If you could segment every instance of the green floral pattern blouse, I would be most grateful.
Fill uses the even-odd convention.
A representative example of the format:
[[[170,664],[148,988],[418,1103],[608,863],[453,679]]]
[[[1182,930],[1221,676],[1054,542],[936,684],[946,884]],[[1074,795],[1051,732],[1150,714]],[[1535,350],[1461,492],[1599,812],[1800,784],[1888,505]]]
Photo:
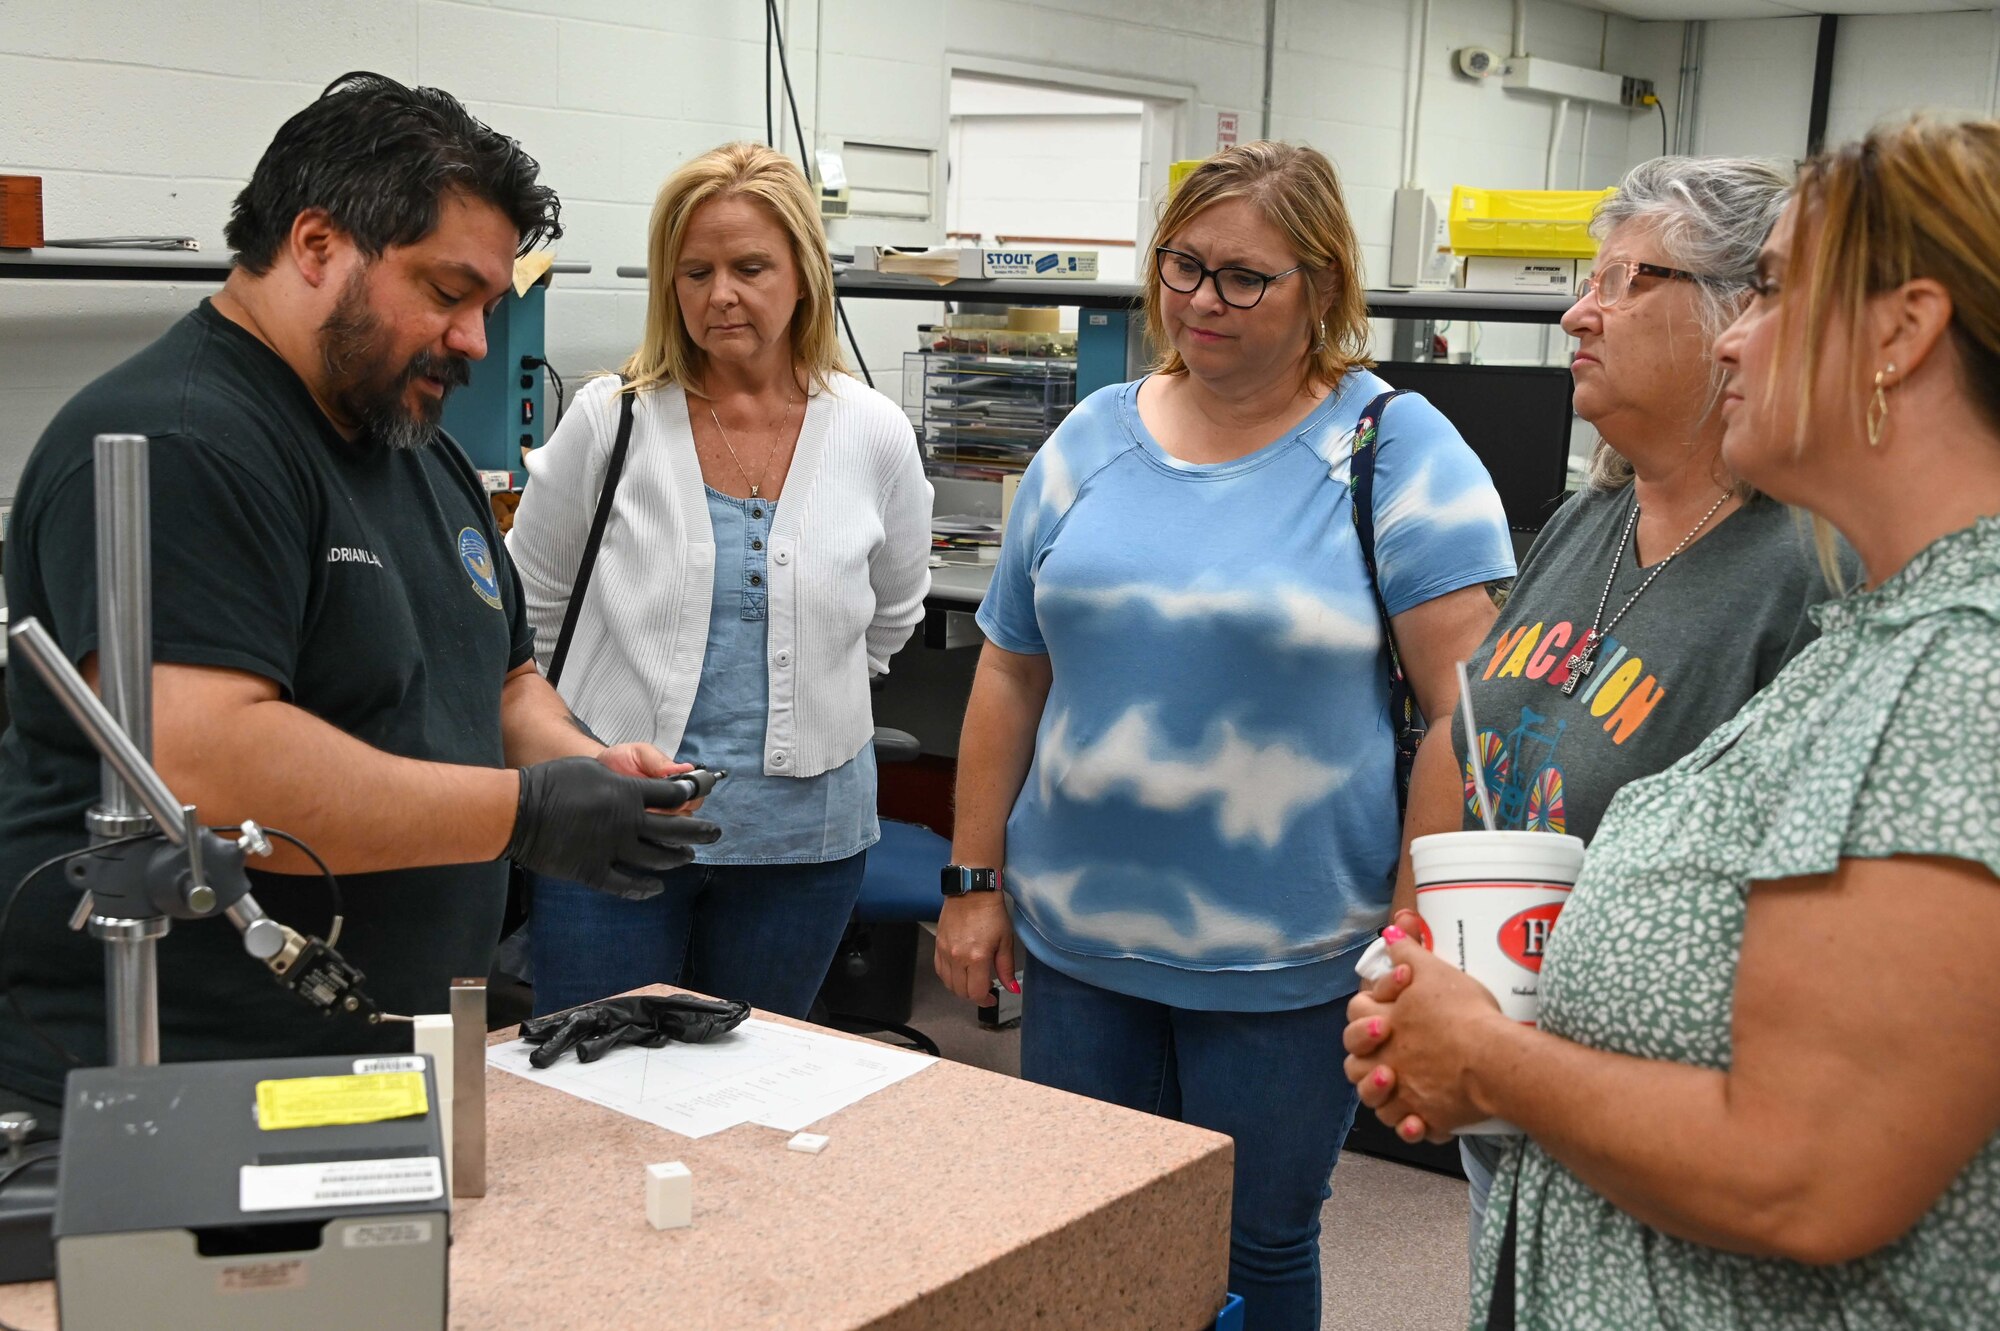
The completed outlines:
[[[1730,1066],[1733,993],[1749,883],[1833,872],[1839,859],[1923,855],[1968,859],[2000,874],[2000,519],[1990,518],[1938,540],[1879,588],[1816,608],[1823,633],[1760,694],[1677,765],[1623,789],[1609,808],[1572,899],[1551,938],[1541,977],[1543,1028],[1589,1047],[1720,1070]],[[1624,1214],[1528,1139],[1508,1151],[1495,1182],[1475,1275],[1471,1325],[1482,1328],[1507,1215],[1516,1217],[1517,1324],[1537,1331],[1665,1328],[1803,1331],[2000,1326],[2000,1136],[1993,1137],[1907,1235],[1864,1259],[1827,1268],[1731,1254],[1665,1235]],[[1873,982],[1865,957],[1856,957],[1856,983]]]

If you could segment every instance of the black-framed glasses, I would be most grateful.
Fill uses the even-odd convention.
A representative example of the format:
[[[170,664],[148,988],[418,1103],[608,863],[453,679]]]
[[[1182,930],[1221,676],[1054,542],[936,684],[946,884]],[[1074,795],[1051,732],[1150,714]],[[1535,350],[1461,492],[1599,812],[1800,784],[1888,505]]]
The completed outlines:
[[[1259,303],[1270,285],[1305,268],[1303,263],[1276,274],[1265,274],[1242,266],[1226,266],[1215,269],[1208,268],[1192,255],[1167,247],[1157,247],[1154,252],[1158,276],[1165,287],[1181,294],[1195,294],[1205,280],[1211,280],[1221,300],[1230,307],[1249,310]]]
[[[1640,276],[1705,283],[1714,280],[1701,274],[1649,263],[1628,260],[1609,263],[1578,284],[1577,300],[1595,293],[1600,307],[1613,307],[1630,292],[1634,280]]]

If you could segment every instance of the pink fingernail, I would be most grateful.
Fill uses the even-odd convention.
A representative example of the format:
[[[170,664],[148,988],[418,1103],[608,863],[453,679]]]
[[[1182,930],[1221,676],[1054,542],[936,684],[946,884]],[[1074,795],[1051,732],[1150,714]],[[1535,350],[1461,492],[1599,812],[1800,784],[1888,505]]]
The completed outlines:
[[[1396,925],[1392,924],[1382,930],[1381,937],[1387,942],[1392,944],[1405,940],[1408,936],[1405,931]]]
[[[1420,1129],[1414,1124],[1407,1120],[1399,1126],[1398,1132],[1405,1140],[1414,1142],[1420,1135]]]
[[[1390,1083],[1390,1078],[1386,1069],[1378,1067],[1372,1075],[1373,1083],[1379,1087],[1387,1087]]]
[[[1368,1026],[1368,1031],[1370,1038],[1380,1040],[1382,1033],[1382,1024],[1380,1019],[1371,1019]]]
[[[1007,987],[1012,994],[1019,995],[1021,991],[1020,983],[1010,977],[1006,982]]]

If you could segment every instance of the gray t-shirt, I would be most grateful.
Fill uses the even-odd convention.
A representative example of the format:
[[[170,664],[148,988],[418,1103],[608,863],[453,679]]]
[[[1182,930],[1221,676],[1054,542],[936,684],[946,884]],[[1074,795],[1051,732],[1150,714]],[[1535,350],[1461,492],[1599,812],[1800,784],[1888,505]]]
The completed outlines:
[[[1816,561],[1810,533],[1794,509],[1760,498],[1734,511],[1672,562],[1605,636],[1593,669],[1570,696],[1563,693],[1564,661],[1589,629],[1635,498],[1628,487],[1615,491],[1584,491],[1565,503],[1527,554],[1511,597],[1468,669],[1486,779],[1501,828],[1566,832],[1589,840],[1619,787],[1672,765],[1736,712],[1818,633],[1805,611],[1831,595]],[[1603,615],[1609,620],[1648,576],[1627,548]],[[1478,828],[1462,725],[1453,720],[1452,733],[1466,795],[1466,828]]]

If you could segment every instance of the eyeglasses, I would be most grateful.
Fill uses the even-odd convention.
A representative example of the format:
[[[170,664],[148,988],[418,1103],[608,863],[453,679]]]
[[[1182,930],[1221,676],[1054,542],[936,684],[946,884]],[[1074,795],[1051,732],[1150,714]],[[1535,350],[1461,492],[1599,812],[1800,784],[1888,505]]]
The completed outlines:
[[[1211,280],[1220,299],[1232,308],[1251,309],[1259,303],[1270,285],[1305,268],[1303,263],[1276,274],[1265,274],[1240,266],[1228,266],[1211,270],[1193,256],[1165,246],[1155,249],[1156,268],[1162,285],[1180,294],[1193,294],[1199,290],[1204,280]]]
[[[1629,293],[1636,278],[1646,276],[1703,283],[1714,280],[1700,274],[1649,263],[1633,261],[1618,261],[1606,265],[1600,270],[1578,284],[1577,295],[1578,301],[1595,292],[1599,306],[1606,308],[1614,306]]]

